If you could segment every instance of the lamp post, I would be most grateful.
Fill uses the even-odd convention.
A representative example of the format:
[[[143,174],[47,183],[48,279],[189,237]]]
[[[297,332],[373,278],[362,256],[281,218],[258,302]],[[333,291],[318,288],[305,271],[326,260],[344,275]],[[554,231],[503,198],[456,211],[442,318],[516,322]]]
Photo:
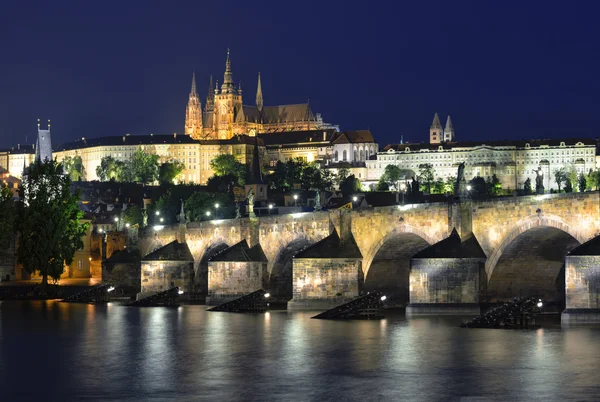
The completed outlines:
[[[211,212],[210,211],[206,211],[205,214],[207,218],[209,218],[211,214]]]
[[[217,220],[219,216],[218,212],[218,209],[220,205],[219,203],[215,203],[214,207],[215,206],[216,214]]]
[[[271,211],[273,207],[273,204],[269,204],[268,207],[268,211],[269,217],[271,212]]]
[[[400,191],[402,195],[402,204],[403,206],[405,202],[404,199],[404,195],[406,187],[405,183],[401,183],[400,186]]]
[[[297,207],[297,204],[298,196],[299,195],[295,194],[293,196],[295,203],[295,207]]]

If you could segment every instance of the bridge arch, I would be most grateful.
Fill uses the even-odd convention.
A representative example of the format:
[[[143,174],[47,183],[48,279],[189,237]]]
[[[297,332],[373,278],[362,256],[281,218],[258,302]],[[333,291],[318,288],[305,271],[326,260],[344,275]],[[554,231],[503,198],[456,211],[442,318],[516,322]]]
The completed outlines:
[[[269,262],[268,266],[269,278],[269,292],[279,301],[287,301],[291,299],[293,294],[293,259],[296,254],[313,243],[307,236],[299,236],[286,244],[282,244],[273,260]]]
[[[195,288],[197,293],[200,297],[208,295],[208,265],[210,258],[216,255],[230,246],[224,238],[213,239],[212,243],[206,246],[194,268],[195,272]]]
[[[564,256],[572,249],[586,240],[580,233],[559,217],[554,215],[539,215],[530,215],[518,221],[492,252],[486,263],[487,284],[486,297],[487,301],[498,301],[507,300],[517,296],[533,296],[545,298],[549,302],[559,305],[564,302]]]
[[[364,276],[365,280],[364,285],[364,291],[381,291],[388,297],[388,304],[399,307],[406,306],[409,300],[409,286],[410,260],[413,255],[432,244],[436,241],[419,229],[408,225],[402,225],[386,233],[380,240],[375,243],[363,258]]]

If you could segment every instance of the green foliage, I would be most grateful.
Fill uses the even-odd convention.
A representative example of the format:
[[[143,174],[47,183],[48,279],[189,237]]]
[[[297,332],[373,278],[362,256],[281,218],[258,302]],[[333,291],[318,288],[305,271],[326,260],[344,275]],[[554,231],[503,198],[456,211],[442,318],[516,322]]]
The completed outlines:
[[[382,175],[377,183],[376,188],[377,191],[389,191],[389,186],[385,179]]]
[[[238,177],[231,174],[227,174],[229,175],[217,176],[215,175],[209,178],[207,182],[207,190],[211,192],[227,193],[228,194],[232,193],[233,189],[237,184]]]
[[[73,182],[83,180],[85,180],[85,172],[81,157],[77,156],[73,157],[68,156],[63,159],[62,164],[64,168],[64,172],[70,176]]]
[[[172,184],[175,180],[181,173],[184,170],[185,166],[182,162],[173,161],[169,162],[166,162],[161,165],[159,171],[159,183],[167,183]]]
[[[294,188],[294,184],[300,184],[301,188],[306,190],[313,188],[323,190],[331,187],[336,179],[331,171],[322,169],[315,162],[307,163],[301,158],[297,158],[284,163],[280,161],[277,163],[268,179],[271,184],[271,188],[284,192],[289,191]]]
[[[532,194],[532,190],[531,179],[529,178],[528,177],[524,183],[524,191],[525,195],[529,195]]]
[[[384,172],[380,180],[383,180],[388,186],[388,188],[395,188],[397,191],[399,188],[399,182],[401,179],[402,170],[396,165],[388,164],[385,168]]]
[[[349,195],[353,193],[362,191],[362,188],[359,180],[354,177],[356,176],[352,175],[350,175],[346,177],[346,179],[341,183],[340,187],[340,191],[345,195]]]
[[[570,184],[571,191],[577,187],[578,183],[578,174],[574,166],[571,166],[568,171],[567,174],[568,180]]]
[[[559,191],[560,193],[562,184],[567,182],[568,178],[568,177],[567,173],[563,167],[560,168],[555,170],[554,173],[554,178],[558,188],[558,193]]]
[[[245,184],[246,170],[245,166],[240,162],[237,159],[234,155],[228,154],[222,154],[217,156],[210,162],[210,166],[213,171],[215,176],[225,176],[230,175],[236,177],[236,184],[243,185]]]
[[[75,252],[83,247],[82,239],[88,227],[88,223],[79,223],[84,214],[78,207],[79,193],[72,194],[70,190],[71,180],[70,176],[63,174],[63,166],[55,161],[48,161],[43,163],[37,162],[31,165],[26,179],[22,183],[20,194],[18,226],[19,237],[18,260],[27,272],[32,273],[39,271],[42,276],[42,283],[46,285],[49,277],[57,281],[64,270],[64,266],[72,263]]]
[[[490,194],[495,196],[500,195],[501,191],[502,193],[502,188],[501,183],[496,174],[493,174],[489,181],[487,183],[489,188],[488,190]]]
[[[565,191],[566,193],[570,193],[573,192],[573,188],[570,180],[567,180],[565,184]]]
[[[439,194],[445,194],[446,190],[446,184],[442,178],[438,178],[434,183],[433,186],[432,193]]]
[[[419,166],[418,182],[419,181],[421,185],[423,190],[431,194],[431,189],[434,182],[434,174],[435,172],[432,164],[423,164]]]
[[[1,182],[0,187],[0,252],[7,248],[7,244],[11,240],[15,233],[15,227],[16,205],[13,199],[13,194],[10,188],[5,184]]]
[[[159,155],[144,152],[141,148],[138,148],[129,162],[126,162],[126,168],[123,174],[123,181],[133,181],[143,183],[145,184],[152,183],[158,180],[159,174],[159,164],[158,166]],[[127,179],[131,179],[131,177],[126,177],[129,171],[133,172],[133,180],[124,180]]]
[[[445,182],[445,192],[450,194],[454,194],[454,187],[456,183],[457,178],[452,176],[451,176],[447,178]]]
[[[578,188],[580,192],[585,192],[587,185],[587,181],[586,176],[583,172],[579,174],[578,181]]]
[[[476,198],[484,198],[490,195],[490,187],[483,177],[478,176],[467,182],[471,187],[471,192],[470,190],[471,197]]]
[[[350,170],[346,167],[342,167],[338,169],[338,173],[334,179],[334,184],[340,189],[341,185],[344,181],[350,174]]]
[[[600,175],[600,171],[596,170],[595,171],[591,170],[590,171],[586,178],[587,181],[586,190],[590,191],[599,189]]]
[[[185,202],[185,209],[186,213],[189,217],[190,221],[195,221],[208,220],[218,218],[227,218],[231,212],[230,201],[226,195],[198,191],[191,195]],[[210,216],[205,214],[210,211]],[[218,204],[219,208],[214,207]]]
[[[111,156],[107,156],[102,158],[100,165],[96,169],[96,173],[100,180],[101,181],[121,181],[122,173],[124,169],[124,163],[115,159]]]
[[[143,214],[142,210],[143,209],[138,206],[132,206],[125,210],[124,213],[123,219],[125,223],[130,223],[128,224],[133,225],[138,224],[141,228],[143,224]]]

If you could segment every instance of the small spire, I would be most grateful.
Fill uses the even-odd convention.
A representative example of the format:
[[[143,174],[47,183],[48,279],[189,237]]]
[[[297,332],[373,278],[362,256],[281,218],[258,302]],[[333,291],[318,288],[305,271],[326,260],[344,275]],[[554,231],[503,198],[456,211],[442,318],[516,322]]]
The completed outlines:
[[[195,95],[197,96],[196,84],[195,71],[193,73],[192,83],[191,87],[190,96]]]
[[[205,111],[209,112],[214,110],[214,96],[215,92],[213,89],[213,78],[210,74],[206,101],[205,106]]]
[[[259,111],[262,111],[263,107],[263,98],[260,73],[259,71],[258,76],[257,90],[256,97],[256,105]]]
[[[242,92],[242,84],[240,80],[239,83],[238,88],[238,92],[241,96]]]
[[[217,94],[219,94],[219,83],[217,79],[215,86],[214,92],[215,96]]]
[[[448,115],[446,124],[445,128],[445,132],[447,130],[453,130],[453,126],[452,124],[451,117],[452,116]]]
[[[235,91],[232,75],[231,69],[231,65],[229,49],[227,49],[226,69],[224,75],[224,80],[221,89],[222,93],[234,93]]]
[[[440,129],[442,128],[441,123],[439,118],[438,113],[435,113],[432,124],[430,128],[433,129]]]

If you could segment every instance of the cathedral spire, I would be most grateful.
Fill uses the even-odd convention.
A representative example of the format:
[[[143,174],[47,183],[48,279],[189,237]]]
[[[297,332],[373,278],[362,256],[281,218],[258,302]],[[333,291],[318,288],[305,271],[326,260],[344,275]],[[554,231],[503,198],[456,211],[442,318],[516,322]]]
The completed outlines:
[[[192,136],[192,138],[196,139],[200,138],[202,131],[202,112],[201,103],[197,91],[196,86],[195,71],[193,75],[191,88],[189,96],[188,104],[186,109],[185,130],[185,134]]]
[[[446,124],[444,130],[444,142],[453,142],[455,139],[455,134],[453,126],[450,115],[448,115]]]
[[[258,80],[256,98],[256,105],[259,111],[262,111],[263,107],[263,99],[261,83],[260,72],[258,74]]]
[[[215,92],[213,89],[213,78],[210,74],[206,101],[205,106],[205,110],[206,112],[213,111],[214,109],[214,98]]]
[[[432,124],[430,128],[433,129],[441,129],[442,127],[438,114],[439,113],[435,113]]]
[[[194,95],[197,96],[196,84],[195,71],[193,73],[192,83],[191,87],[190,96]]]
[[[233,81],[231,69],[231,65],[229,49],[227,49],[226,69],[224,75],[224,80],[221,89],[221,93],[235,93],[235,89]]]

